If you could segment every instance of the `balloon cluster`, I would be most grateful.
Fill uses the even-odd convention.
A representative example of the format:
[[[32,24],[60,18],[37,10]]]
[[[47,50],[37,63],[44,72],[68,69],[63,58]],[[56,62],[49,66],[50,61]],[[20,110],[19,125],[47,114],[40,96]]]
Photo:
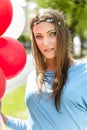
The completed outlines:
[[[16,26],[16,24],[14,28],[13,27],[13,24],[14,20],[13,22],[14,14],[14,7],[11,1],[9,0],[0,0],[0,29],[0,99],[2,98],[5,92],[6,88],[6,80],[7,80],[14,77],[15,76],[20,73],[24,66],[26,62],[26,52],[22,44],[16,39],[15,38],[19,37],[20,34],[21,34],[22,30],[21,31],[19,34],[19,31],[17,36],[15,35],[14,37],[10,37],[10,34],[14,34],[14,31],[12,30],[12,32],[8,34],[7,32],[6,34],[7,29],[9,33],[10,24],[12,27],[13,30],[14,29],[15,30]],[[17,26],[16,32],[15,34],[17,34],[17,29],[20,30]],[[7,37],[6,35],[7,33]],[[24,24],[23,25],[24,27]]]

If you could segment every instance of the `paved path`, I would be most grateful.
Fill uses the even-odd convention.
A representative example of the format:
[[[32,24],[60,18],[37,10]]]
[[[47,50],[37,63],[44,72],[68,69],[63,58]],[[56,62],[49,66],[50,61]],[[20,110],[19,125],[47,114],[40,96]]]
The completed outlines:
[[[23,69],[18,75],[11,79],[7,80],[6,89],[5,95],[6,94],[10,92],[16,88],[20,86],[24,83],[26,82],[28,74],[32,71],[34,67],[33,62],[33,58],[31,54],[29,55],[27,55],[27,61],[24,68]]]

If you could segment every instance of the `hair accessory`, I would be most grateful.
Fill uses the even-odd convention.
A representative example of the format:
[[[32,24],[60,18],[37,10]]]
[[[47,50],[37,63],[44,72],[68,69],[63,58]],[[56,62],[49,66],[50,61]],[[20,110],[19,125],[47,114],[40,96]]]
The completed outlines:
[[[35,25],[36,25],[40,23],[41,22],[45,22],[45,21],[50,23],[54,21],[53,20],[52,18],[47,18],[45,19],[41,18],[37,20],[32,24]]]
[[[59,21],[57,22],[52,19],[54,18],[39,18],[41,19],[37,19],[33,24],[34,25],[36,25],[40,23],[41,22],[43,22],[54,23],[60,26],[61,24],[61,22]]]
[[[36,25],[40,23],[40,20],[38,20],[34,22],[33,25]]]
[[[47,17],[46,22],[50,22],[48,23],[53,22],[53,19],[52,18],[48,18]]]
[[[62,22],[58,21],[58,25],[61,25],[61,23]]]

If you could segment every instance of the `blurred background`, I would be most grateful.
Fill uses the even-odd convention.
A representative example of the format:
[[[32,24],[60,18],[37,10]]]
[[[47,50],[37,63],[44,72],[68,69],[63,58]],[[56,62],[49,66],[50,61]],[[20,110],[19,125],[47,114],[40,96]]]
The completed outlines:
[[[30,19],[39,8],[50,8],[57,9],[64,12],[66,19],[66,21],[67,25],[73,36],[73,40],[72,51],[73,55],[75,58],[79,58],[83,57],[87,55],[87,16],[86,18],[87,12],[87,1],[85,0],[60,0],[62,1],[58,0],[53,0],[55,1],[49,0],[43,0],[45,1],[39,0],[21,0],[24,5],[24,9],[26,18],[26,22],[24,30],[22,34],[18,39],[22,42],[25,48],[27,49],[31,47],[31,39],[29,25],[29,21]]]
[[[53,0],[55,1],[49,0],[43,0],[45,1],[39,0],[11,0],[11,1],[13,4],[15,15],[14,20],[13,20],[15,24],[14,25],[11,30],[12,30],[9,35],[19,40],[24,47],[27,53],[27,61],[25,67],[21,73],[19,75],[12,79],[7,81],[7,92],[11,91],[12,90],[18,86],[26,82],[28,74],[31,72],[34,67],[33,64],[33,60],[31,50],[31,33],[29,25],[29,22],[32,17],[35,13],[35,12],[41,8],[50,8],[57,9],[63,12],[65,16],[67,26],[72,34],[73,41],[72,48],[72,53],[74,58],[83,60],[87,61],[87,15],[87,0],[60,0]],[[19,11],[19,16],[18,14]]]
[[[17,76],[7,81],[7,87],[5,95],[2,100],[2,110],[5,114],[17,117],[17,118],[26,119],[27,119],[27,110],[26,105],[24,101],[25,92],[27,76],[31,72],[34,67],[33,64],[33,60],[31,52],[31,32],[29,26],[29,22],[31,18],[38,9],[39,11],[39,8],[50,8],[57,9],[64,12],[66,19],[67,26],[72,34],[73,38],[72,51],[73,57],[77,58],[75,59],[83,60],[87,62],[87,0],[47,0],[11,0],[13,1],[17,2],[15,3],[21,6],[24,12],[24,19],[21,17],[20,21],[22,22],[24,21],[25,23],[22,30],[21,31],[21,35],[20,32],[16,38],[23,44],[23,45],[27,53],[27,61],[25,66],[22,72]],[[19,29],[19,27],[17,27],[17,32]],[[18,21],[15,26],[15,28],[18,23]],[[4,129],[6,130],[6,129],[10,130],[7,128]],[[17,16],[17,11],[16,14]],[[21,30],[21,27],[20,28]]]

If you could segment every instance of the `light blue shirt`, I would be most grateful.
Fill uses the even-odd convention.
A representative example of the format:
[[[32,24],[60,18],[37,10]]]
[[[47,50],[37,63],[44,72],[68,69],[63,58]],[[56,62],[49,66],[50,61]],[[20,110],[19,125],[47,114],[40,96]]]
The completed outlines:
[[[44,77],[44,82],[42,91],[38,94],[37,93],[38,87],[36,83],[36,74],[34,70],[29,76],[27,81],[26,92],[25,98],[26,102],[29,112],[29,117],[28,121],[23,121],[12,117],[8,117],[6,124],[8,126],[14,130],[86,130],[87,126],[87,64],[78,62],[70,67],[68,71],[68,77],[66,83],[63,88],[61,95],[61,97],[59,111],[57,111],[55,107],[53,98],[49,98],[50,93],[52,89],[54,74],[55,76],[55,72],[51,71],[46,71]]]

